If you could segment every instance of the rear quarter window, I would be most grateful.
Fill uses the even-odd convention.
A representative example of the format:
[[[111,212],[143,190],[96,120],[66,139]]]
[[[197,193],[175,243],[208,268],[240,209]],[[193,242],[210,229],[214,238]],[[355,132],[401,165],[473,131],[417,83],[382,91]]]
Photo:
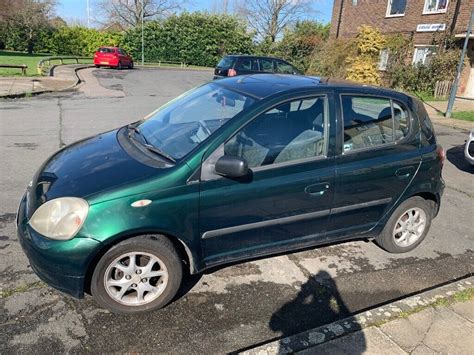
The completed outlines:
[[[217,65],[218,68],[228,69],[229,68],[233,65],[234,59],[235,58],[229,57],[225,57],[221,59]]]

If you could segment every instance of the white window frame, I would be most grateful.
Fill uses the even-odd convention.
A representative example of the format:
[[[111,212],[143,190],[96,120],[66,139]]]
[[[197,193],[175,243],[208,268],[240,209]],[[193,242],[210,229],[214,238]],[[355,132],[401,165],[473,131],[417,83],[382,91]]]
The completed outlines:
[[[430,0],[425,0],[424,6],[423,9],[423,15],[435,14],[439,14],[446,13],[449,6],[449,0],[446,0],[446,5],[445,9],[440,10],[430,11],[428,9],[428,1]],[[439,1],[441,0],[436,0],[437,8],[439,5]]]
[[[413,65],[415,65],[419,63],[415,63],[416,55],[418,50],[428,48],[432,48],[435,50],[439,47],[435,45],[415,45],[415,50],[413,55],[412,64]],[[426,58],[426,54],[423,59],[422,64],[425,65]],[[436,54],[436,51],[435,52]]]
[[[390,17],[401,17],[405,16],[406,8],[407,4],[408,6],[408,0],[405,8],[405,12],[402,14],[390,14],[391,7],[394,0],[388,0],[387,4],[386,17],[392,18]]]

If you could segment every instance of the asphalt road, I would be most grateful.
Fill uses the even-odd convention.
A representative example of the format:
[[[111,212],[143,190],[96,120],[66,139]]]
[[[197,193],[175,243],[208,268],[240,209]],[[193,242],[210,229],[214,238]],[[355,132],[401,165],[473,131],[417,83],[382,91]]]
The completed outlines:
[[[0,101],[0,354],[61,351],[214,353],[236,351],[277,338],[300,332],[379,304],[472,274],[474,249],[474,172],[463,160],[461,147],[468,132],[436,126],[439,140],[447,150],[448,156],[444,170],[446,188],[439,216],[434,220],[430,233],[420,247],[405,255],[389,255],[372,243],[360,241],[345,243],[228,266],[205,274],[187,278],[175,302],[160,311],[140,316],[117,316],[100,309],[90,297],[80,301],[64,296],[40,282],[32,272],[17,240],[14,223],[17,206],[26,185],[40,164],[59,147],[77,140],[139,119],[176,95],[210,79],[212,74],[204,71],[156,70],[146,69],[129,71],[101,70],[90,69],[81,72],[87,83],[77,92],[13,100]]]

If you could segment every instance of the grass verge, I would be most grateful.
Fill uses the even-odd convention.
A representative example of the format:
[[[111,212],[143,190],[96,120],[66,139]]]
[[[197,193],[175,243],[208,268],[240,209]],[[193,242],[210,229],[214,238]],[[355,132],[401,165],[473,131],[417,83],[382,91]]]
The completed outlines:
[[[452,112],[452,118],[473,122],[474,122],[474,110],[472,111],[464,111]]]
[[[30,54],[21,52],[5,51],[0,51],[0,64],[4,64],[21,65],[26,64],[28,67],[26,71],[26,76],[39,76],[37,69],[37,65],[40,60],[53,56],[48,54]],[[19,76],[19,77],[23,76],[21,69],[5,68],[0,68],[0,76]],[[66,59],[63,64],[74,64],[77,62],[73,59]],[[87,64],[92,63],[92,60],[79,60],[79,63]],[[60,64],[60,60],[52,60],[50,65]]]

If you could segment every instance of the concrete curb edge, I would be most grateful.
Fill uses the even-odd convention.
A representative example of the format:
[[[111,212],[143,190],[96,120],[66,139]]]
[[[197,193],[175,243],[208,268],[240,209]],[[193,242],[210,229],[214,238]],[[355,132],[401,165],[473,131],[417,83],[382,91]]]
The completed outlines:
[[[402,312],[416,311],[417,308],[429,306],[440,299],[449,298],[457,292],[472,288],[474,288],[474,275],[466,278],[414,295],[368,310],[341,320],[274,341],[243,351],[242,354],[285,354],[298,352],[326,342],[349,334],[374,325],[379,325],[398,318]]]

